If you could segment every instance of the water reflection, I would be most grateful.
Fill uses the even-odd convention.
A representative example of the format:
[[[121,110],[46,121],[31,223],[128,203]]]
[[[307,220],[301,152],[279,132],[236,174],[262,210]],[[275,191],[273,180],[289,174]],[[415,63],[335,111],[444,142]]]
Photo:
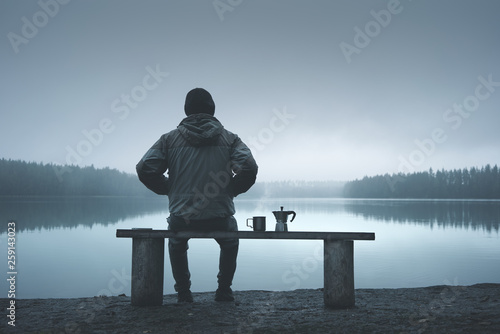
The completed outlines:
[[[483,229],[489,232],[495,231],[498,232],[500,225],[500,201],[450,200],[347,200],[344,205],[345,211],[357,216],[361,216],[366,219],[402,223],[410,223],[418,225],[428,225],[432,228],[433,226],[472,229]]]
[[[75,228],[79,226],[85,226],[90,227],[97,224],[106,226],[110,224],[114,224],[120,221],[162,211],[168,211],[168,203],[166,198],[113,198],[88,197],[84,198],[68,198],[62,199],[58,198],[46,199],[2,199],[0,203],[0,217],[2,221],[16,221],[16,229],[21,232],[26,230],[30,231],[44,229],[49,230],[64,227]]]
[[[363,200],[341,199],[277,199],[243,200],[239,199],[235,201],[237,212],[243,212],[258,215],[268,215],[272,217],[271,212],[285,205],[285,210],[295,210],[298,216],[316,214],[327,214],[336,215],[346,213],[369,220],[412,224],[444,227],[482,229],[490,232],[494,231],[498,232],[500,228],[500,201],[450,200]],[[1,199],[0,204],[0,220],[4,221],[15,220],[18,231],[48,229],[64,227],[75,228],[79,226],[86,226],[90,227],[97,224],[105,226],[129,219],[157,213],[162,213],[168,217],[168,202],[166,197],[148,198],[100,198],[35,199]]]

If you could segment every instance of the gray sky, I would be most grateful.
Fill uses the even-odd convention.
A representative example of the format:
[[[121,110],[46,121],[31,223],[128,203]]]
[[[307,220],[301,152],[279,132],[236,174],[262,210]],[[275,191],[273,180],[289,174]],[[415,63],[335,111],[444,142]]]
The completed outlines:
[[[500,138],[498,129],[500,114],[500,1],[405,0],[363,1],[222,0],[212,1],[48,0],[32,1],[6,0],[0,2],[0,90],[0,157],[50,163],[107,166],[134,173],[136,163],[160,135],[176,127],[184,116],[183,107],[185,95],[191,88],[202,87],[211,92],[216,104],[216,116],[227,129],[238,134],[252,149],[259,165],[259,180],[305,179],[347,180],[378,174],[500,164]]]

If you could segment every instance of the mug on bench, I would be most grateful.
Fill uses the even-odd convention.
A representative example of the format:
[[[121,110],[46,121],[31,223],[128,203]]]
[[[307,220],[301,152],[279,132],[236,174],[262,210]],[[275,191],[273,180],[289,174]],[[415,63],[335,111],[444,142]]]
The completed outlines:
[[[253,228],[254,231],[265,231],[266,229],[266,217],[264,216],[255,216],[252,218],[248,218],[246,221],[246,225],[251,228]],[[254,226],[250,225],[249,224],[250,219],[252,221],[253,225]]]

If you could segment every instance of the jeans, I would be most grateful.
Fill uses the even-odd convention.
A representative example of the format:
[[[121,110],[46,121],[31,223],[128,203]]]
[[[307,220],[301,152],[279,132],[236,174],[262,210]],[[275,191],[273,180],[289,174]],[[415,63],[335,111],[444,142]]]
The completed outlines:
[[[187,254],[188,246],[188,239],[182,238],[169,238],[168,246],[170,261],[175,282],[174,289],[178,292],[189,290],[191,285]],[[232,216],[228,217],[199,220],[191,220],[187,221],[180,217],[171,216],[167,219],[169,226],[169,230],[176,231],[188,230],[197,231],[238,231],[236,219]],[[218,280],[219,288],[226,289],[231,286],[236,268],[236,262],[239,245],[239,239],[219,239],[215,239],[220,246],[219,271],[217,276]]]

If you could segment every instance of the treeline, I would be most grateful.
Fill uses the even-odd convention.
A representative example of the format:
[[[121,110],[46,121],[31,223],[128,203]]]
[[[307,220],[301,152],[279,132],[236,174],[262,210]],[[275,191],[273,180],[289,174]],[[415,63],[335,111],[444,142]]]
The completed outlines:
[[[249,191],[237,198],[331,198],[336,197],[359,198],[397,198],[448,199],[500,199],[500,172],[497,166],[487,165],[481,168],[457,169],[447,171],[443,169],[436,172],[432,170],[421,172],[378,175],[344,183],[335,181],[293,181],[257,182]],[[155,194],[146,188],[138,179],[136,175],[122,172],[115,169],[72,166],[63,166],[13,160],[0,159],[0,196],[155,196]]]
[[[115,169],[105,168],[100,169],[92,167],[64,166],[12,160],[0,159],[0,196],[157,196],[141,183],[136,175],[122,172]],[[279,181],[277,182],[258,182],[246,193],[237,198],[242,198],[317,197],[341,197],[344,183],[329,181]]]
[[[92,166],[88,167],[70,166],[62,166],[51,164],[45,164],[15,160],[0,159],[0,196],[141,196],[151,193],[140,182],[136,176],[108,168],[97,169]]]
[[[431,169],[428,171],[404,174],[402,173],[389,175],[389,174],[368,177],[358,180],[347,182],[344,188],[344,197],[353,198],[406,198],[429,199],[500,199],[500,172],[497,166],[486,165],[480,168],[473,167],[469,169],[439,170],[435,172]]]

